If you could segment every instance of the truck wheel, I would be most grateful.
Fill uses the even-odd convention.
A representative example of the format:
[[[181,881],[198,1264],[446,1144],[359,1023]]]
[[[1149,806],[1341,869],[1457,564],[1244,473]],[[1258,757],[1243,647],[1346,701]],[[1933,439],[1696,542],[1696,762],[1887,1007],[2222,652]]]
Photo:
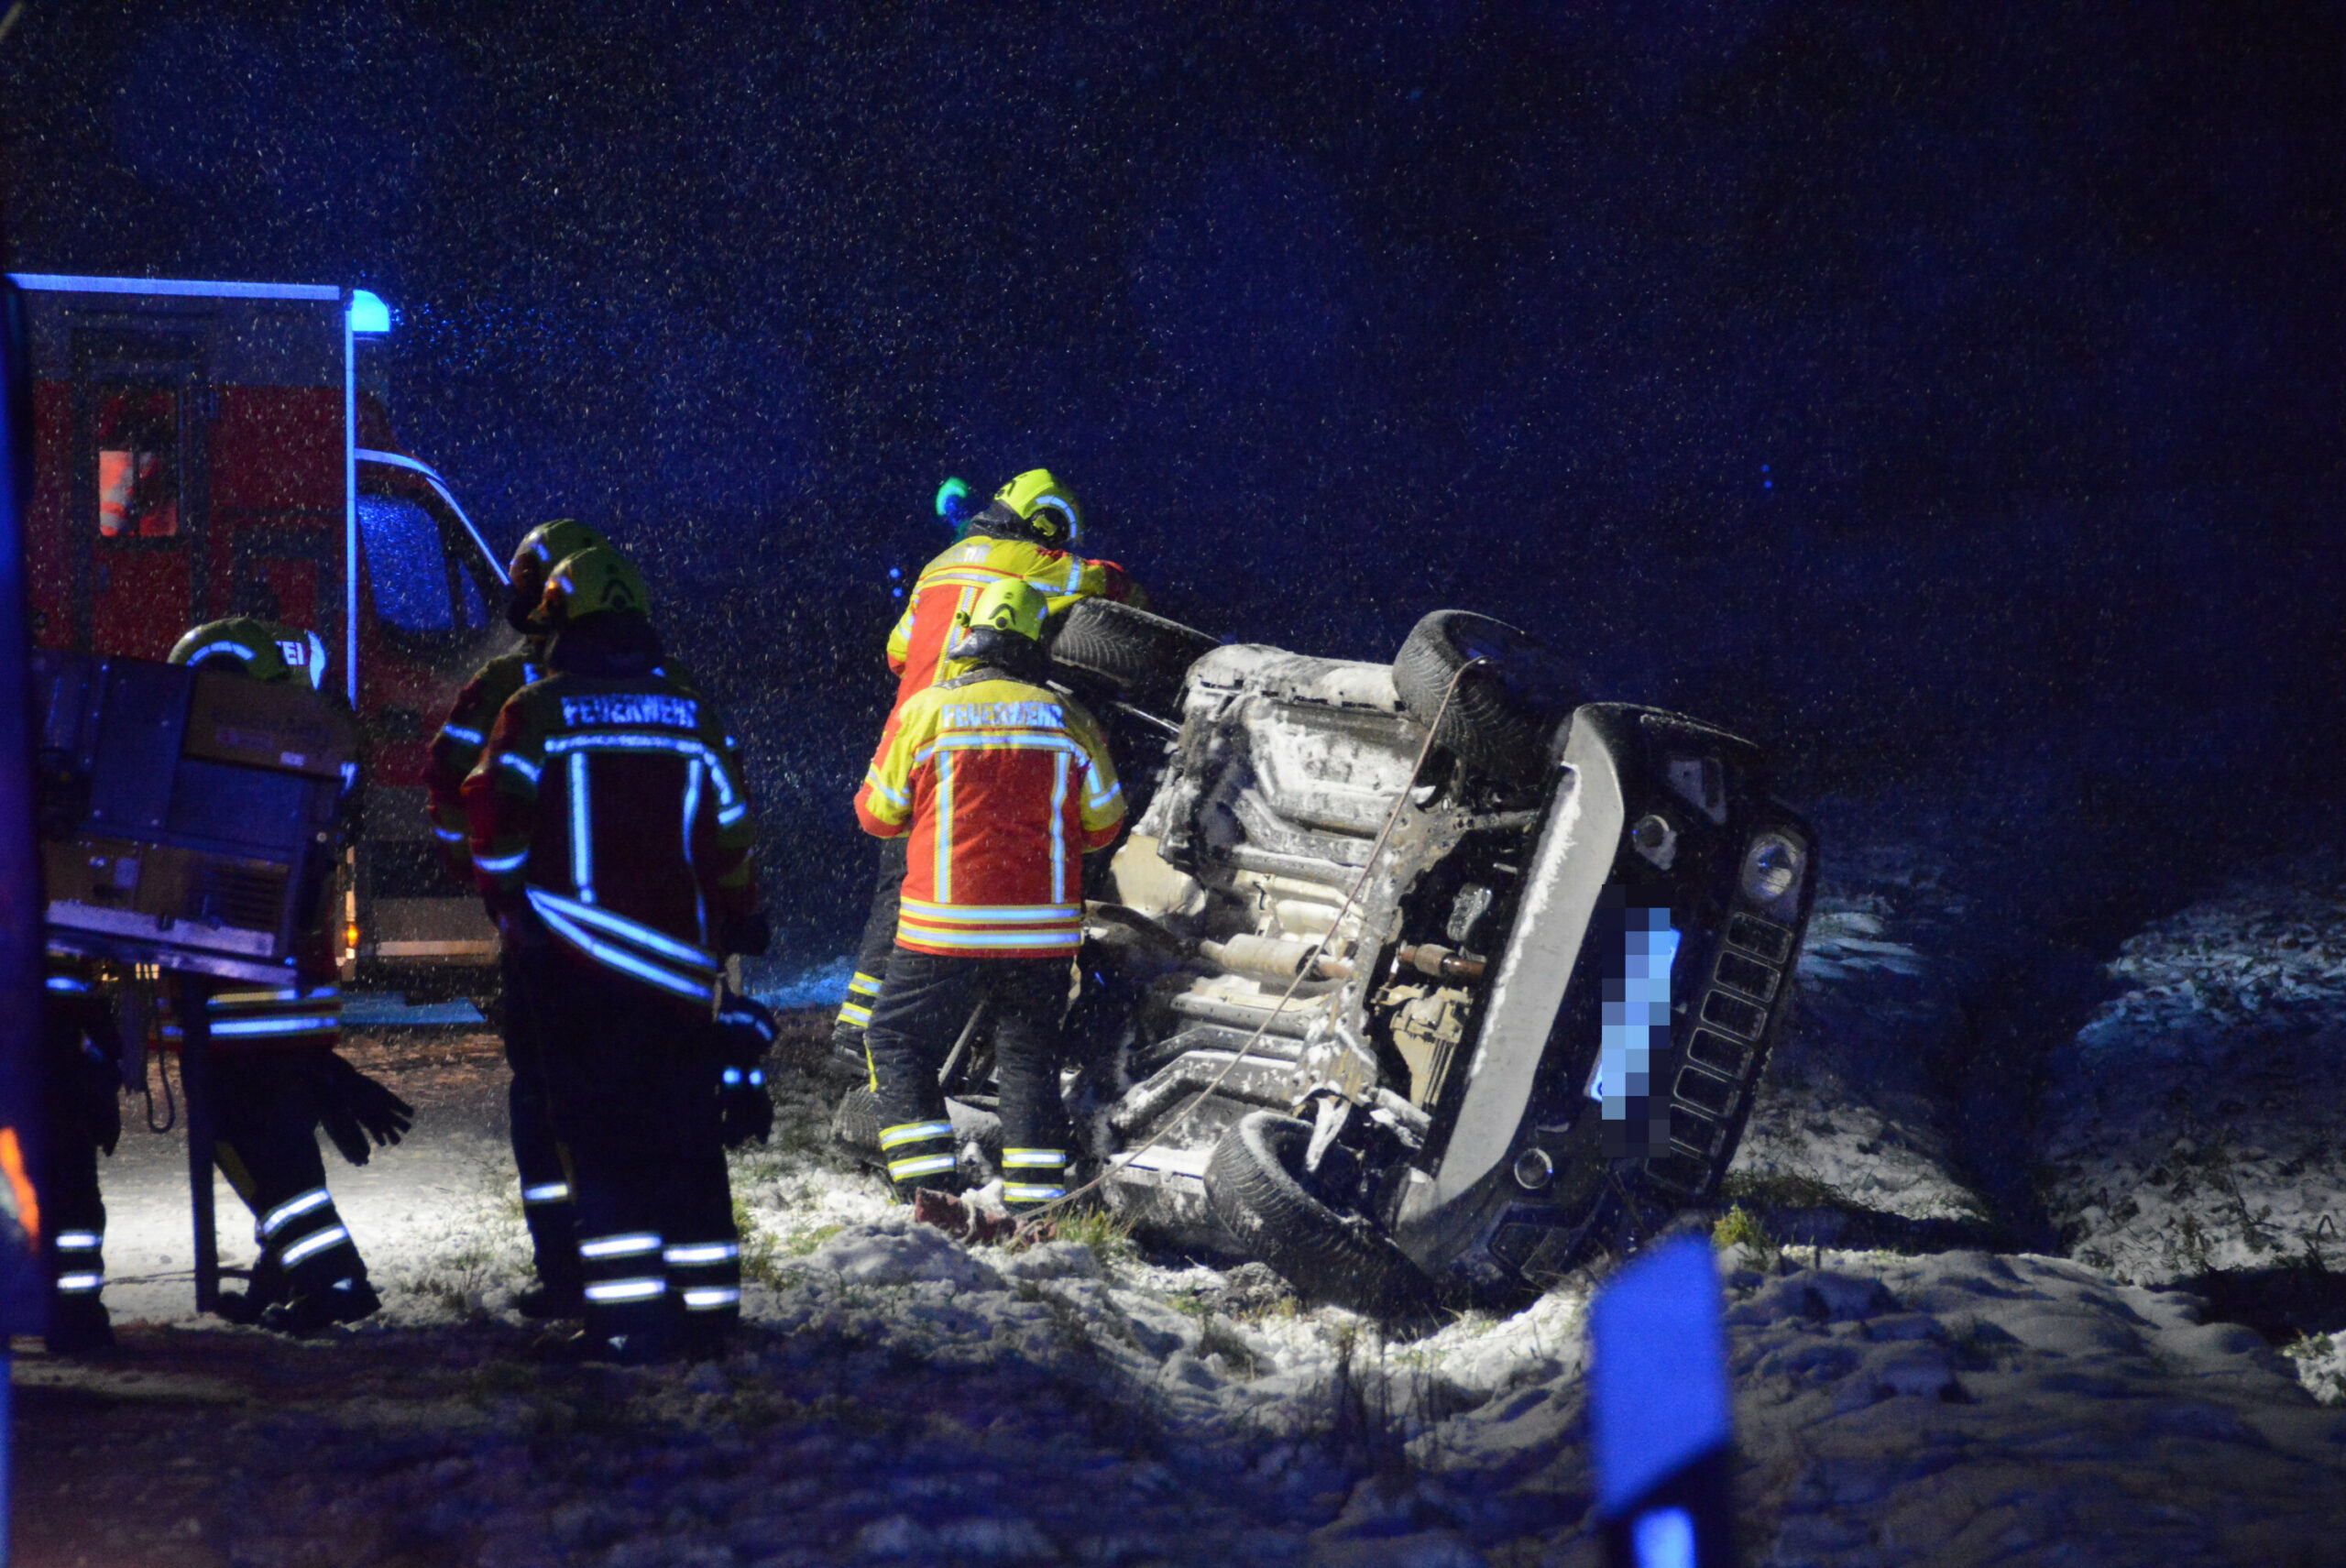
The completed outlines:
[[[1492,619],[1460,610],[1437,610],[1422,618],[1409,633],[1394,663],[1395,685],[1404,710],[1420,724],[1436,728],[1435,742],[1472,765],[1503,778],[1528,783],[1544,771],[1550,741],[1558,722],[1578,704],[1582,682],[1567,665],[1523,631]],[[1487,660],[1459,677],[1446,710],[1442,707],[1454,674],[1476,657]]]
[[[1178,690],[1191,663],[1219,644],[1214,638],[1164,618],[1097,597],[1079,599],[1060,617],[1048,646],[1053,662],[1075,672],[1110,682],[1130,693],[1164,695]]]
[[[1250,1253],[1267,1264],[1305,1294],[1379,1316],[1400,1316],[1425,1310],[1431,1304],[1432,1286],[1389,1242],[1361,1220],[1345,1216],[1323,1202],[1305,1186],[1301,1165],[1313,1131],[1310,1124],[1268,1110],[1245,1115],[1222,1136],[1208,1163],[1203,1180],[1211,1211]]]
[[[831,1130],[833,1140],[862,1160],[877,1163],[880,1154],[881,1114],[877,1094],[869,1087],[859,1085],[848,1091],[839,1103],[833,1118]]]

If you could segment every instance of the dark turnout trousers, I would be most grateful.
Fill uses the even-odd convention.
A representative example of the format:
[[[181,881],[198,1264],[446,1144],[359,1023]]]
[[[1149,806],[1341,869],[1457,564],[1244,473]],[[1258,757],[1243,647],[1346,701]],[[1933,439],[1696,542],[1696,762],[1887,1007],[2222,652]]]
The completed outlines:
[[[629,1349],[663,1341],[681,1331],[688,1342],[718,1340],[739,1320],[740,1251],[717,1115],[717,1075],[707,1021],[691,1017],[674,1000],[611,972],[541,950],[520,960],[538,1026],[554,1129],[569,1151],[587,1335]]]
[[[882,1152],[896,1193],[906,1200],[918,1189],[956,1190],[956,1146],[937,1073],[974,1006],[985,1002],[1000,1079],[1005,1204],[1014,1211],[1063,1197],[1072,1139],[1058,1088],[1058,1030],[1069,987],[1069,961],[1065,956],[1022,958],[946,957],[895,947],[866,1035],[879,1097]]]

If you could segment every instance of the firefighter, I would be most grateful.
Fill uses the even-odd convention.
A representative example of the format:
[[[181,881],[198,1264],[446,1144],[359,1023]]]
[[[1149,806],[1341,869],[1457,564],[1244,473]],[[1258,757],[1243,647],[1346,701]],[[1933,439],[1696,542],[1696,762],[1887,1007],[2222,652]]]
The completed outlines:
[[[752,806],[720,725],[706,700],[665,674],[641,576],[612,550],[591,548],[565,558],[549,576],[535,625],[551,635],[545,676],[507,701],[464,788],[477,878],[515,959],[544,1068],[554,1126],[569,1151],[586,1327],[563,1346],[578,1356],[632,1364],[719,1349],[739,1314],[739,1250],[721,1140],[750,1096],[766,1099],[744,1062],[727,1044],[758,1035],[718,1019],[719,966],[726,954],[763,950],[768,932],[757,902]]]
[[[525,535],[510,561],[506,618],[525,639],[521,647],[488,660],[462,689],[431,745],[425,773],[431,826],[449,871],[467,887],[474,882],[461,784],[479,760],[489,731],[508,698],[543,675],[546,638],[532,622],[552,568],[569,554],[607,544],[599,532],[571,519],[543,523]],[[531,1034],[526,992],[516,978],[514,948],[500,942],[501,1027],[511,1080],[509,1088],[510,1134],[539,1284],[521,1293],[515,1305],[526,1316],[543,1318],[576,1315],[583,1301],[567,1155],[551,1127],[543,1068]]]
[[[182,976],[181,1005],[205,1011],[220,1168],[256,1217],[258,1255],[248,1290],[221,1295],[221,1316],[301,1335],[370,1315],[381,1304],[327,1187],[315,1135],[323,1128],[350,1163],[364,1164],[373,1145],[395,1144],[411,1123],[412,1108],[338,1056],[340,1003],[330,931],[313,917],[301,945],[294,985],[276,987]],[[240,616],[195,627],[170,652],[170,663],[225,671],[269,683],[323,685],[324,650],[312,634],[275,623]],[[355,768],[345,788],[345,806],[356,797]],[[356,832],[345,808],[345,833]]]
[[[921,570],[885,645],[888,666],[899,680],[890,721],[912,696],[957,673],[944,648],[985,587],[1005,581],[1025,581],[1043,596],[1048,611],[1059,611],[1081,598],[1098,596],[1145,609],[1148,596],[1117,564],[1075,554],[1084,542],[1082,511],[1074,497],[1048,470],[1037,468],[1016,475],[966,523],[964,535]],[[898,890],[906,872],[902,838],[883,841],[871,906],[849,988],[832,1036],[834,1058],[844,1065],[864,1062],[863,1035],[896,934]]]
[[[1065,1196],[1071,1137],[1058,1088],[1058,1029],[1082,929],[1081,856],[1110,845],[1122,825],[1125,806],[1097,722],[1074,700],[1042,685],[1047,665],[1040,640],[1048,600],[1023,577],[1000,577],[976,593],[963,631],[947,652],[964,672],[912,694],[890,722],[854,803],[865,831],[908,845],[897,928],[867,1036],[889,1176],[899,1197],[957,1187],[955,1144],[937,1077],[945,1051],[978,1001],[989,1003],[1002,1093],[1003,1201],[1014,1212]]]
[[[51,952],[46,964],[44,1094],[46,1106],[43,1168],[38,1186],[45,1212],[51,1294],[47,1344],[51,1353],[66,1354],[104,1350],[115,1343],[103,1299],[105,1212],[98,1182],[97,1156],[114,1153],[120,1135],[121,1038],[110,1001],[91,959]]]

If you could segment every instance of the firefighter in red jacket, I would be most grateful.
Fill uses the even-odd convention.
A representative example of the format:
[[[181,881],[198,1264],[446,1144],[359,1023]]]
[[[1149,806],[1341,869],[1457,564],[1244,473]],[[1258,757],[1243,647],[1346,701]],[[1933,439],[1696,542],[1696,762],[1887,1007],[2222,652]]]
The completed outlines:
[[[902,1198],[920,1189],[955,1190],[956,1147],[937,1077],[944,1053],[977,1001],[990,1003],[1002,1092],[1003,1201],[1014,1212],[1064,1197],[1071,1139],[1058,1089],[1058,1033],[1082,925],[1082,856],[1111,844],[1124,821],[1124,802],[1097,723],[1077,702],[1042,685],[1047,663],[1040,641],[1047,600],[1024,578],[1003,577],[981,589],[968,611],[968,628],[948,652],[964,672],[912,694],[891,720],[854,803],[865,831],[908,845],[898,926],[867,1036],[890,1179]]]
[[[525,639],[519,648],[488,660],[463,688],[431,744],[425,775],[431,826],[451,872],[468,887],[473,882],[468,830],[462,795],[464,779],[477,765],[498,715],[513,694],[544,675],[546,636],[532,619],[541,607],[548,576],[558,562],[584,549],[608,546],[600,533],[573,519],[543,523],[524,536],[509,564],[507,620]],[[503,1039],[512,1078],[509,1087],[510,1133],[539,1284],[522,1292],[516,1305],[526,1316],[573,1316],[583,1303],[570,1179],[565,1155],[553,1130],[539,1054],[530,1041],[529,997],[516,977],[514,948],[500,943]]]
[[[717,1058],[718,975],[723,956],[765,947],[752,853],[757,830],[746,788],[709,703],[665,675],[641,577],[611,550],[591,549],[564,559],[549,576],[539,623],[554,632],[545,676],[508,700],[464,789],[477,879],[516,958],[543,1059],[554,1127],[570,1152],[586,1329],[571,1345],[584,1356],[632,1363],[717,1348],[739,1316],[739,1250],[721,1141],[729,1097],[766,1099],[763,1088]]]
[[[247,1292],[222,1294],[218,1308],[223,1317],[301,1335],[376,1311],[380,1301],[327,1187],[315,1134],[323,1127],[351,1163],[365,1163],[370,1145],[396,1142],[411,1123],[412,1109],[338,1056],[340,1005],[330,930],[314,922],[301,948],[294,985],[277,987],[185,975],[180,992],[181,1005],[203,1007],[211,1046],[211,1089],[217,1114],[216,1163],[256,1217],[258,1255]],[[196,627],[170,650],[170,663],[228,671],[268,683],[323,685],[324,653],[314,635],[273,622],[241,616]]]
[[[1148,596],[1117,564],[1075,554],[1083,543],[1083,515],[1073,495],[1047,469],[1033,469],[1014,477],[968,524],[966,535],[922,568],[885,645],[889,669],[900,678],[890,721],[914,695],[949,678],[961,668],[945,651],[985,588],[1005,582],[1025,582],[1043,598],[1047,612],[1061,610],[1080,598],[1096,596],[1146,609]],[[847,996],[834,1029],[834,1054],[843,1064],[863,1060],[863,1034],[894,938],[898,912],[895,899],[906,870],[901,839],[884,842],[871,907]]]

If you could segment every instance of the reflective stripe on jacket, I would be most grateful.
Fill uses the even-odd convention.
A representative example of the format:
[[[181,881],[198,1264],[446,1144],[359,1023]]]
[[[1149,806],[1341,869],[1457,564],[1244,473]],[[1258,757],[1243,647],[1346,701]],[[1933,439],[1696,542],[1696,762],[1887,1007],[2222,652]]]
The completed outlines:
[[[425,772],[428,817],[442,858],[453,876],[468,884],[473,881],[468,820],[462,793],[464,780],[477,767],[500,711],[515,694],[547,674],[543,639],[529,639],[519,651],[497,656],[483,665],[458,695],[440,729],[431,740]],[[687,669],[671,660],[659,671],[688,694],[707,703]],[[729,732],[723,737],[727,754],[738,760],[738,744]]]
[[[915,693],[891,720],[854,803],[864,830],[883,838],[911,835],[896,942],[913,950],[951,956],[1021,957],[1072,953],[1081,941],[1082,854],[1112,843],[1125,816],[1123,795],[1097,723],[1073,698],[986,670]]]
[[[894,705],[900,708],[910,696],[959,672],[943,667],[942,652],[957,617],[967,610],[983,588],[1004,578],[1023,578],[1046,597],[1055,612],[1084,597],[1103,597],[1145,609],[1148,597],[1116,564],[1050,550],[1036,543],[973,535],[946,550],[922,569],[886,644],[889,667],[901,677]]]
[[[543,675],[542,640],[531,639],[521,649],[489,659],[460,691],[442,726],[430,741],[424,774],[430,824],[444,865],[462,882],[471,882],[467,824],[462,795],[463,782],[477,764],[499,712],[512,695]]]
[[[719,918],[755,907],[755,816],[730,747],[709,702],[661,675],[614,677],[557,673],[526,687],[505,705],[477,767],[464,784],[476,877],[495,907],[525,904],[576,958],[617,971],[681,1001],[712,1003],[718,960],[712,943]]]

